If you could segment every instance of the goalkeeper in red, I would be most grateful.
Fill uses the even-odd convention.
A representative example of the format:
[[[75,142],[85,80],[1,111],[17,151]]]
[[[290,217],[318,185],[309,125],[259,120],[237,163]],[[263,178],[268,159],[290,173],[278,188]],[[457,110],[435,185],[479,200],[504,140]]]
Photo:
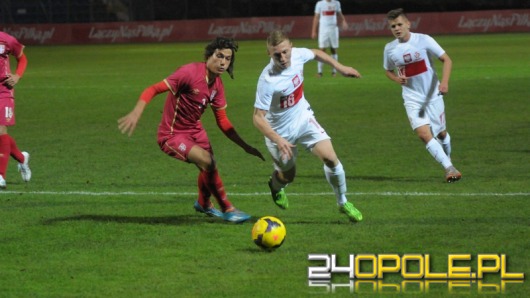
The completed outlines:
[[[224,186],[217,169],[211,144],[200,120],[208,105],[212,108],[217,124],[226,136],[247,152],[264,160],[263,155],[256,149],[245,142],[237,133],[228,118],[226,112],[227,102],[225,96],[223,83],[220,76],[226,71],[233,78],[235,56],[238,46],[234,39],[218,37],[206,46],[204,56],[205,62],[197,62],[181,66],[172,74],[163,80],[146,88],[141,95],[134,109],[128,114],[118,120],[119,128],[122,133],[132,134],[147,104],[158,94],[168,92],[161,121],[158,130],[158,143],[162,151],[176,159],[196,165],[199,170],[198,183],[198,199],[194,205],[195,210],[210,216],[220,217],[227,221],[239,223],[248,220],[250,216],[234,207],[227,197]],[[209,199],[213,194],[221,210],[216,209]]]

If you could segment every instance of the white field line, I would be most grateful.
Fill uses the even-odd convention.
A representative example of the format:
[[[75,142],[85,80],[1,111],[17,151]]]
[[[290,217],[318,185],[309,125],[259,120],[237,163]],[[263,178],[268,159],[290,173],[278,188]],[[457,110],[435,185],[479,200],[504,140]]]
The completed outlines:
[[[85,196],[151,196],[155,195],[160,196],[193,196],[198,194],[194,192],[114,192],[104,191],[100,192],[80,191],[16,191],[0,190],[0,196],[14,194],[21,195],[25,194],[30,195],[47,195],[66,196],[70,195]],[[491,193],[487,192],[479,193],[450,193],[422,192],[351,192],[346,195],[353,196],[458,196],[463,197],[486,196],[508,197],[513,196],[530,196],[530,192],[498,193]],[[288,196],[328,196],[335,194],[331,192],[309,193],[293,193],[289,192]],[[257,192],[253,193],[226,193],[230,196],[267,196],[271,194],[268,192]]]

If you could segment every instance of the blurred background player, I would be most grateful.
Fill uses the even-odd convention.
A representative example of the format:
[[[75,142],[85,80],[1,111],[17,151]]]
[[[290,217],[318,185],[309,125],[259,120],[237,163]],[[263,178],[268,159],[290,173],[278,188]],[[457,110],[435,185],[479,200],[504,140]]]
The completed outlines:
[[[315,39],[317,36],[317,28],[318,30],[318,46],[323,52],[329,47],[332,58],[338,61],[338,55],[337,50],[339,47],[339,34],[338,21],[340,21],[341,27],[344,30],[348,28],[348,25],[344,16],[341,11],[341,6],[339,1],[333,0],[321,0],[316,3],[315,8],[315,14],[313,19],[311,39]],[[323,62],[317,62],[317,76],[322,78],[323,72]],[[336,76],[336,69],[332,68],[332,76]]]
[[[428,151],[444,168],[446,181],[450,183],[460,180],[462,175],[453,165],[450,158],[451,146],[450,136],[446,129],[446,122],[443,95],[448,92],[448,84],[452,67],[452,62],[449,56],[433,38],[424,34],[410,32],[410,23],[402,8],[389,11],[387,17],[390,30],[397,39],[385,45],[384,54],[384,65],[386,76],[391,80],[401,85],[405,108],[412,128],[425,144]],[[441,83],[439,82],[431,57],[438,58],[443,64]]]
[[[296,172],[297,144],[312,153],[324,163],[324,170],[325,176],[335,193],[339,211],[347,215],[351,221],[362,221],[362,215],[346,197],[346,184],[345,171],[334,150],[330,138],[324,129],[319,125],[309,104],[304,95],[303,86],[304,81],[303,68],[305,63],[312,60],[316,60],[334,67],[343,75],[347,77],[360,78],[360,73],[351,67],[344,66],[324,52],[317,49],[295,48],[287,36],[282,31],[272,31],[267,40],[267,50],[271,59],[269,64],[263,70],[258,81],[253,119],[254,124],[265,137],[265,142],[274,162],[274,170],[269,181],[272,198],[276,205],[283,209],[288,208],[288,201],[284,188],[294,180]]]
[[[196,165],[199,169],[198,184],[199,193],[198,198],[194,205],[195,210],[210,216],[220,217],[227,221],[236,222],[242,222],[249,219],[250,215],[236,209],[228,199],[221,179],[217,169],[211,144],[200,120],[208,105],[212,108],[218,126],[227,137],[242,148],[248,153],[265,160],[260,152],[243,141],[235,130],[228,118],[226,112],[227,102],[225,97],[224,86],[220,77],[226,70],[232,79],[235,57],[238,46],[234,39],[218,37],[206,46],[204,56],[205,62],[197,62],[181,66],[172,74],[163,80],[146,88],[140,96],[134,109],[128,114],[118,120],[120,131],[124,133],[132,134],[146,106],[155,95],[171,91],[167,95],[161,122],[158,129],[158,143],[162,151],[176,159]],[[215,208],[210,200],[212,194],[220,205],[221,211]]]
[[[15,126],[15,115],[14,88],[24,74],[27,64],[27,59],[23,51],[24,47],[19,41],[12,36],[4,32],[0,31],[0,189],[6,188],[6,172],[10,156],[14,158],[18,163],[18,169],[24,181],[28,182],[31,178],[31,171],[28,164],[30,156],[27,152],[20,152],[15,141],[8,133],[7,126]],[[15,73],[11,73],[9,57],[10,55],[16,58],[17,64]]]

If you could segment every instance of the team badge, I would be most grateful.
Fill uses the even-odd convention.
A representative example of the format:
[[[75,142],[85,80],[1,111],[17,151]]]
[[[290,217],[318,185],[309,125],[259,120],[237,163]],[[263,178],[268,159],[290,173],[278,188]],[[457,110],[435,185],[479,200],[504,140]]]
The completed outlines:
[[[413,61],[412,60],[411,54],[405,54],[404,56],[403,54],[403,59],[405,63],[409,63]]]
[[[186,150],[186,145],[182,143],[181,143],[178,148],[181,152],[185,152]]]
[[[301,82],[301,81],[298,75],[296,75],[292,80],[293,85],[295,88],[299,86]]]

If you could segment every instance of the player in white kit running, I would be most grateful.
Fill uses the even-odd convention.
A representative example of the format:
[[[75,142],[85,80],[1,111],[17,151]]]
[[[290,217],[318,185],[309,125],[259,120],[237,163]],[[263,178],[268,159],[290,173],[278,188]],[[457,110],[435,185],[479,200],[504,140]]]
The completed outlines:
[[[340,212],[345,213],[351,221],[362,221],[362,214],[346,199],[346,181],[344,169],[333,148],[330,138],[324,129],[319,125],[309,104],[304,95],[303,87],[304,79],[303,68],[305,63],[312,60],[316,60],[335,67],[343,76],[357,78],[361,76],[357,70],[343,65],[321,50],[302,48],[294,48],[288,37],[282,31],[272,31],[267,40],[267,49],[271,60],[260,75],[257,88],[253,121],[258,130],[265,136],[266,145],[273,159],[275,169],[269,181],[272,197],[276,205],[283,209],[288,208],[288,202],[284,188],[294,180],[296,172],[295,162],[298,154],[297,145],[311,152],[323,162],[325,175],[335,193]]]
[[[338,61],[339,35],[338,21],[340,21],[341,29],[347,29],[348,25],[344,16],[342,13],[340,2],[335,0],[321,0],[316,3],[312,27],[312,39],[317,38],[317,28],[318,30],[318,45],[321,50],[325,52],[328,47],[331,53],[332,58]],[[323,62],[317,62],[318,77],[322,77],[323,69]],[[336,76],[336,69],[332,68],[332,76]]]
[[[401,85],[405,108],[412,128],[425,144],[428,151],[445,169],[445,178],[448,183],[458,181],[462,177],[461,173],[454,167],[450,158],[451,150],[450,136],[446,129],[445,112],[443,94],[448,93],[448,86],[452,65],[451,59],[436,41],[428,35],[410,32],[410,23],[402,9],[396,9],[389,12],[387,16],[389,27],[396,39],[386,45],[384,51],[384,67],[386,75],[389,79]],[[441,81],[439,81],[432,61],[433,57],[439,59],[443,64]]]

